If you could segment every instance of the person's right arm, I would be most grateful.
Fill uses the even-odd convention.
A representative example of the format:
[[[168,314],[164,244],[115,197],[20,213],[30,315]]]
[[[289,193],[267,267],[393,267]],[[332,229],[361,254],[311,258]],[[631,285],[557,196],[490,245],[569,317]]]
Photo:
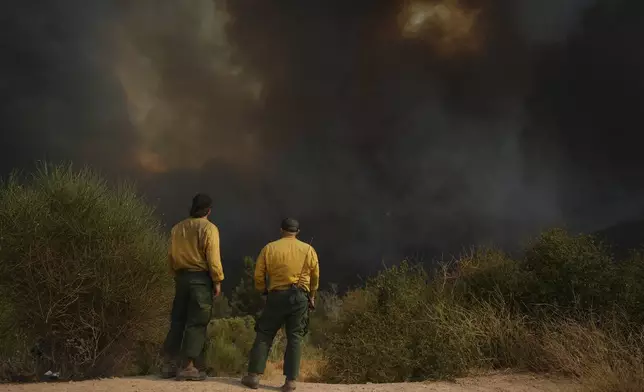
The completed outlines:
[[[267,250],[268,246],[265,246],[261,251],[256,261],[255,269],[254,274],[254,279],[255,287],[260,293],[264,293],[266,290],[266,260]]]

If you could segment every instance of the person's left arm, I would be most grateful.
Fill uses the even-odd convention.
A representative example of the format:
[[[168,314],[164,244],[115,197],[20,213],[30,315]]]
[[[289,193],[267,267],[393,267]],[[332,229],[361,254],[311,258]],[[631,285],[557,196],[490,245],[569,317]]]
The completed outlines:
[[[319,278],[320,274],[319,265],[319,261],[318,256],[315,250],[311,247],[310,274],[310,306],[313,310],[315,307],[315,299],[319,286]]]
[[[224,279],[224,274],[221,259],[220,249],[219,232],[215,226],[213,226],[206,231],[205,253],[207,257],[206,261],[209,265],[209,269],[212,281],[213,281],[215,293],[216,296],[221,292],[221,283]]]

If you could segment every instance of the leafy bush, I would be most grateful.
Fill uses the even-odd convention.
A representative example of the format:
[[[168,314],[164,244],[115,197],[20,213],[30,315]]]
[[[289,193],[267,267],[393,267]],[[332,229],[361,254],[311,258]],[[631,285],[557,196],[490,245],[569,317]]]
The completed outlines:
[[[541,235],[528,249],[523,260],[515,261],[504,253],[488,249],[479,249],[429,275],[419,267],[405,263],[386,270],[367,282],[364,288],[349,292],[341,301],[341,311],[326,336],[324,352],[327,363],[324,373],[325,380],[335,382],[389,382],[431,379],[448,379],[465,374],[472,369],[512,369],[562,373],[577,378],[586,389],[598,391],[640,390],[644,376],[641,310],[644,299],[644,262],[637,252],[628,260],[617,264],[604,247],[587,236],[572,236],[561,230],[552,230]]]
[[[527,274],[521,270],[521,265],[503,252],[495,249],[479,248],[463,256],[457,261],[455,270],[449,279],[451,284],[446,287],[452,287],[457,295],[467,302],[477,302],[482,300],[495,301],[501,298],[508,304],[512,303],[514,299],[522,297]]]
[[[243,261],[244,263],[244,268],[241,280],[235,288],[232,294],[231,303],[232,311],[232,315],[236,317],[242,317],[247,315],[251,315],[257,317],[260,313],[263,307],[262,293],[259,292],[255,289],[254,280],[255,260],[250,257],[245,257]]]
[[[327,333],[334,327],[341,316],[342,306],[342,300],[337,293],[337,285],[331,285],[330,290],[326,291],[322,290],[317,292],[316,305],[316,309],[310,313],[309,333],[308,338],[311,345],[315,347],[322,347],[327,345]]]
[[[618,281],[619,287],[613,294],[615,301],[623,310],[631,322],[641,325],[644,325],[644,253],[640,250],[632,252],[629,258],[618,263],[616,267],[616,280]]]
[[[78,378],[110,375],[120,371],[129,360],[130,349],[137,341],[158,341],[164,334],[172,287],[166,260],[167,242],[151,208],[146,205],[126,183],[111,189],[96,173],[86,169],[74,172],[71,167],[41,165],[33,176],[25,177],[13,176],[0,188],[0,290],[14,311],[12,327],[15,336],[22,336],[35,362],[33,371],[56,370],[64,376]]]
[[[255,322],[252,316],[216,319],[209,324],[208,333],[208,338],[205,349],[205,362],[208,373],[213,376],[236,375],[245,372],[248,358],[255,336],[254,328]]]
[[[389,268],[367,283],[366,287],[349,294],[337,326],[329,335],[325,355],[328,362],[325,376],[332,382],[390,382],[429,379],[450,378],[460,375],[482,360],[484,351],[491,352],[496,350],[495,346],[509,340],[504,331],[489,329],[495,325],[503,327],[513,335],[512,318],[501,319],[496,313],[472,312],[438,293],[431,291],[427,283],[427,276],[420,267],[404,263],[400,266]]]
[[[25,381],[31,381],[35,380],[34,364],[30,354],[30,348],[26,344],[27,340],[22,331],[16,328],[15,322],[16,318],[16,311],[10,302],[8,295],[0,290],[0,380]]]
[[[603,244],[595,241],[592,236],[582,235],[572,236],[562,229],[555,229],[543,233],[527,251],[524,266],[530,277],[527,283],[528,293],[524,301],[537,309],[539,304],[544,304],[548,307],[572,315],[579,314],[579,310],[601,312],[612,310],[619,291],[615,279],[614,261]]]
[[[215,298],[213,302],[212,317],[214,319],[229,318],[232,314],[232,308],[229,301],[227,297],[223,293]]]

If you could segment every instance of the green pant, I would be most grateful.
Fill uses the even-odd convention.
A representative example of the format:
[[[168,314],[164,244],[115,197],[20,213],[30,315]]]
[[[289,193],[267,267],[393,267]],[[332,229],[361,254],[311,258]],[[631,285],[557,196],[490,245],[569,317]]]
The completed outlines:
[[[296,380],[299,373],[302,345],[302,341],[308,330],[308,297],[306,293],[298,289],[272,292],[268,294],[266,306],[258,320],[255,327],[256,337],[251,351],[248,369],[249,373],[264,374],[269,352],[276,334],[283,325],[285,325],[287,342],[284,360],[284,375],[290,380]]]
[[[164,344],[165,355],[176,359],[180,354],[185,360],[197,360],[203,351],[206,335],[207,327],[210,320],[213,301],[213,283],[208,273],[202,272],[180,271],[175,278],[175,295],[171,315],[171,325]]]

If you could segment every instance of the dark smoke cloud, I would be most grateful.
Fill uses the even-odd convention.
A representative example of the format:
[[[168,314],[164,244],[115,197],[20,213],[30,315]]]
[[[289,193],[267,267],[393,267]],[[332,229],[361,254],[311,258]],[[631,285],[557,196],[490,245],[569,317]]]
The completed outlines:
[[[339,281],[409,255],[425,259],[458,251],[462,246],[489,241],[510,247],[546,226],[564,222],[578,229],[593,230],[639,212],[643,206],[640,173],[644,165],[639,149],[644,101],[644,58],[639,44],[644,36],[644,13],[638,0],[527,0],[461,0],[465,23],[471,10],[481,9],[474,29],[465,41],[445,46],[431,31],[422,37],[404,37],[398,24],[406,2],[389,0],[265,1],[148,1],[42,2],[37,7],[13,0],[3,3],[2,21],[7,33],[0,38],[5,48],[2,119],[6,155],[1,158],[3,172],[43,157],[91,163],[108,172],[136,177],[169,224],[185,215],[189,199],[196,191],[210,191],[216,202],[215,219],[221,228],[224,254],[230,265],[276,236],[279,220],[289,214],[301,219],[304,241],[312,239],[324,262],[328,280]]]
[[[517,5],[518,27],[519,32],[526,38],[532,42],[542,43],[555,42],[564,40],[572,33],[579,30],[582,16],[584,10],[593,5],[594,0],[545,0],[541,1],[525,0],[517,0]]]
[[[640,2],[622,0],[601,2],[584,14],[581,28],[560,47],[544,51],[537,65],[535,84],[538,88],[528,102],[536,123],[549,130],[542,138],[547,138],[565,154],[564,165],[559,169],[563,174],[559,186],[563,204],[568,212],[567,219],[591,226],[611,225],[615,220],[632,218],[633,214],[641,211],[643,186],[641,175],[643,159],[639,150],[642,140],[643,121],[640,114],[644,106],[644,52],[637,43],[644,38],[644,4]]]
[[[2,50],[0,95],[2,102],[0,109],[3,137],[3,152],[0,158],[3,172],[30,164],[37,159],[75,159],[80,161],[93,157],[93,162],[106,167],[119,167],[126,148],[134,142],[121,89],[111,71],[103,47],[107,44],[98,33],[103,23],[108,23],[114,9],[108,2],[68,1],[63,2],[7,0],[0,5],[0,19],[3,29],[0,39]]]

